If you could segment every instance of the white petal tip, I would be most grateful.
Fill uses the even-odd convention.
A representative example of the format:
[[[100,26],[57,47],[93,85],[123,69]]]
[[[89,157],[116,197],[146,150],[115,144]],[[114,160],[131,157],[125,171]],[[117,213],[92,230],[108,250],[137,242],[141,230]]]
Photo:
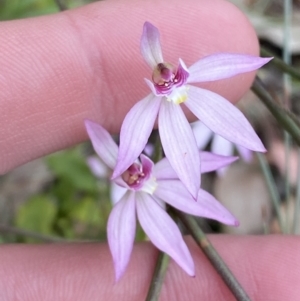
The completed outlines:
[[[187,270],[184,271],[191,277],[195,277],[195,269],[193,265],[193,268],[191,268]]]

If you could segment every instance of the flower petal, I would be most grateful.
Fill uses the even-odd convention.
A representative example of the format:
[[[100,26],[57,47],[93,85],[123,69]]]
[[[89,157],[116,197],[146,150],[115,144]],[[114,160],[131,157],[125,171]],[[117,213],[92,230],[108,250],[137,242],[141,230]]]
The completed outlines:
[[[155,148],[153,144],[151,143],[147,143],[144,149],[144,153],[149,157],[152,157],[153,153],[154,155]]]
[[[117,184],[113,181],[111,181],[110,192],[110,196],[112,204],[114,205],[122,199],[122,198],[125,194],[128,189],[121,186]]]
[[[108,242],[113,259],[115,270],[115,276],[117,282],[125,271],[129,261],[133,246],[134,239],[135,235],[136,226],[135,207],[135,193],[129,190],[118,203],[113,208],[108,220],[107,228],[107,232]]]
[[[263,58],[255,56],[238,54],[230,53],[219,53],[204,57],[194,64],[189,68],[190,74],[187,83],[205,82],[218,80],[231,77],[241,73],[249,72],[258,69],[262,66],[269,62],[273,58]]]
[[[98,157],[94,156],[89,156],[86,161],[91,171],[97,178],[101,179],[105,179],[108,175],[108,169],[107,167]]]
[[[90,138],[94,149],[97,154],[102,160],[110,169],[114,169],[116,162],[118,150],[118,148],[116,144],[113,140],[109,133],[100,125],[89,120],[85,120],[85,126],[88,134]]]
[[[250,124],[240,110],[239,110],[223,97],[213,92],[192,86],[189,86],[189,96],[185,103],[186,106],[208,127],[215,133],[232,142],[252,150],[260,152],[265,152],[266,150],[261,141]]]
[[[245,162],[250,163],[252,161],[253,157],[253,152],[250,150],[241,146],[237,145],[236,146],[236,147],[238,151],[238,152]]]
[[[219,221],[225,224],[232,225],[238,225],[237,221],[229,211],[224,207],[211,195],[207,192],[201,189],[199,191],[197,199],[197,203],[193,200],[186,189],[183,185],[179,180],[159,180],[157,188],[155,192],[155,196],[174,207],[182,211],[192,215],[214,219]]]
[[[229,156],[233,154],[234,150],[234,146],[233,143],[216,134],[215,134],[213,138],[212,144],[212,148],[211,149],[213,153],[225,156]]]
[[[152,81],[148,80],[149,79],[144,78],[145,83],[147,84],[151,91],[155,96],[162,96],[162,94],[157,92],[157,91]]]
[[[156,179],[178,179],[178,175],[177,174],[171,166],[169,161],[166,157],[162,159],[159,162],[154,165],[153,173]]]
[[[215,171],[232,163],[236,161],[240,157],[228,156],[224,156],[216,154],[214,154],[210,152],[200,152],[201,164],[201,173],[205,173]]]
[[[180,267],[186,271],[190,276],[194,276],[195,273],[194,268],[194,262],[188,249],[176,224],[162,208],[156,202],[150,195],[143,193],[136,193],[136,203],[138,219],[143,229],[153,244],[159,249],[166,253],[175,260]]]
[[[153,167],[154,167],[154,163],[146,156],[142,154],[141,154],[140,158],[141,160],[143,173],[145,174],[145,179],[147,179],[151,176]]]
[[[145,22],[144,24],[140,47],[142,55],[149,66],[153,69],[157,66],[158,63],[162,63],[163,59],[160,42],[160,37],[159,30],[149,22]]]
[[[230,156],[234,151],[234,144],[231,142],[216,134],[214,134],[214,135],[211,148],[212,152],[218,154],[225,156]],[[224,168],[218,169],[217,172],[219,176],[224,176],[227,170],[227,169],[225,166]]]
[[[165,154],[169,161],[172,167],[175,171],[180,179],[190,192],[195,199],[200,186],[200,157],[192,130],[180,106],[164,100],[160,108],[158,124],[159,122],[159,132],[161,139],[161,141]]]
[[[197,203],[203,208],[205,217],[217,220],[225,224],[235,226],[239,226],[239,222],[221,203],[213,196],[207,192],[201,189],[200,189],[198,194]]]
[[[201,169],[201,174],[217,170],[230,164],[239,159],[238,157],[226,156],[217,155],[210,152],[205,152],[199,151],[200,156],[201,166],[200,171]],[[153,173],[157,180],[168,179],[178,179],[177,174],[171,166],[167,158],[164,158],[154,165]]]
[[[202,150],[206,147],[209,141],[213,135],[213,132],[202,123],[203,122],[198,121],[191,124],[194,134],[198,148]]]
[[[125,118],[122,125],[120,135],[120,144],[118,156],[117,163],[112,176],[112,179],[120,175],[136,160],[143,150],[147,142],[153,128],[154,123],[161,103],[161,98],[150,94],[145,98],[134,105],[128,113]]]

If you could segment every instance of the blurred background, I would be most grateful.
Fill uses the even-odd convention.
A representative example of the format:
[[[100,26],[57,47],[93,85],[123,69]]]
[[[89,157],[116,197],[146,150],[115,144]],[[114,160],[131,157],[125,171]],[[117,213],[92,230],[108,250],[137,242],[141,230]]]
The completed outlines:
[[[20,242],[31,243],[69,241],[106,240],[106,222],[112,206],[110,198],[110,188],[107,171],[103,170],[96,176],[87,163],[88,158],[94,154],[91,146],[88,142],[77,146],[28,163],[0,177],[0,243]],[[297,189],[300,185],[298,171],[298,149],[284,132],[263,104],[250,90],[243,98],[238,105],[253,125],[268,150],[267,154],[258,158],[254,153],[249,160],[241,159],[221,173],[211,173],[203,176],[203,188],[215,195],[240,221],[240,227],[236,228],[222,226],[212,221],[198,219],[207,232],[220,232],[238,234],[300,233],[299,211],[300,193]],[[289,14],[284,17],[285,1],[280,0],[232,1],[245,12],[257,31],[262,47],[280,57],[286,55],[293,66],[300,69],[300,0],[294,0]],[[94,1],[80,0],[0,0],[0,21],[31,17],[58,12],[59,10],[84,5]],[[260,77],[275,100],[282,104],[288,98],[288,106],[296,115],[300,115],[300,82],[283,76],[282,72],[273,65],[269,65],[258,72]],[[213,136],[201,148],[211,150]],[[137,240],[144,238],[138,228]],[[238,155],[237,150],[233,151]]]

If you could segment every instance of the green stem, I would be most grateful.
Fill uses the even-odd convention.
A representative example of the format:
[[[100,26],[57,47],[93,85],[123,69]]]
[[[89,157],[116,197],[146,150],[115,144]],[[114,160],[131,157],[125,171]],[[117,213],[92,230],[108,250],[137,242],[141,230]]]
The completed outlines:
[[[272,199],[275,210],[278,217],[279,223],[282,233],[286,232],[285,231],[284,223],[280,209],[280,197],[273,177],[269,166],[266,160],[265,155],[260,153],[256,153],[262,170],[270,193],[271,199]]]
[[[152,279],[148,292],[147,296],[146,301],[155,301],[159,299],[159,295],[163,284],[164,279],[168,266],[169,260],[169,256],[165,253],[160,251],[157,260],[156,265]]]
[[[270,57],[274,57],[272,61],[270,62],[273,63],[278,68],[285,73],[289,74],[290,75],[296,79],[300,80],[300,73],[299,69],[295,68],[288,64],[284,63],[285,62],[276,56],[274,54],[263,47],[261,47],[260,50],[261,55],[264,56]]]
[[[202,250],[211,263],[235,297],[239,301],[250,301],[250,298],[241,286],[228,267],[217,252],[208,239],[205,234],[198,225],[196,221],[193,217],[179,211],[173,209],[174,212],[182,222],[189,231],[194,239],[198,245]]]
[[[300,146],[300,131],[299,122],[296,117],[291,114],[276,103],[273,100],[271,96],[264,87],[260,79],[257,77],[254,82],[252,86],[253,91],[265,105],[269,110],[275,118],[283,127],[292,136],[296,143]]]

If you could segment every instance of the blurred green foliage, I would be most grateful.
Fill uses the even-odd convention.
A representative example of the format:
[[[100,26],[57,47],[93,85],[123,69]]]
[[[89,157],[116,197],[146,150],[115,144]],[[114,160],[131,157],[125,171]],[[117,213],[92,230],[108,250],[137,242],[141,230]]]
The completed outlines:
[[[103,240],[106,238],[106,224],[109,213],[111,209],[111,203],[109,197],[109,186],[106,180],[102,180],[96,179],[87,166],[84,152],[85,148],[84,144],[72,149],[56,153],[47,157],[46,161],[54,177],[53,181],[44,189],[43,194],[38,195],[31,198],[21,206],[17,212],[15,219],[15,226],[19,228],[24,229],[43,234],[63,237],[68,239]],[[21,241],[32,242],[37,240],[30,238],[25,238]]]
[[[57,212],[57,207],[53,201],[49,196],[45,195],[38,195],[34,196],[21,206],[15,219],[15,223],[18,228],[32,231],[47,235],[52,235],[52,227],[54,223]],[[24,240],[28,242],[32,242],[35,240],[27,236]]]
[[[59,7],[56,0],[0,0],[0,20],[8,20],[24,18],[54,13],[59,11]],[[69,8],[73,8],[93,1],[83,0],[59,0]]]
[[[109,196],[110,185],[108,179],[96,179],[90,170],[86,163],[87,151],[92,149],[88,144],[83,144],[74,148],[56,153],[45,158],[45,161],[50,171],[52,180],[42,187],[38,193],[30,197],[17,206],[15,214],[13,217],[13,226],[17,228],[46,236],[55,238],[59,237],[69,240],[95,240],[100,241],[106,239],[106,225],[108,217],[112,207]],[[0,20],[9,20],[30,17],[58,12],[60,8],[56,0],[0,0]],[[33,236],[20,234],[14,232],[0,236],[0,243],[7,242],[24,242],[29,243],[42,241]],[[79,6],[93,1],[85,0],[59,0],[69,8]],[[144,235],[139,227],[137,229],[137,239],[144,239]]]

